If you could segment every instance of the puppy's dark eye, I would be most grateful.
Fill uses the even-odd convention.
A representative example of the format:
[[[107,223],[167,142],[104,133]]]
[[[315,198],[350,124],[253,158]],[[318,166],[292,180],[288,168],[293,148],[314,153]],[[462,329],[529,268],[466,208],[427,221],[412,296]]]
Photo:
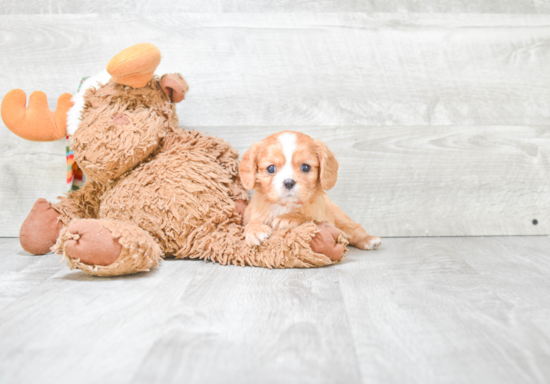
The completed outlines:
[[[302,172],[307,173],[310,171],[311,167],[307,164],[302,164],[301,168]]]
[[[276,169],[274,165],[271,165],[266,168],[267,173],[272,174],[274,174],[276,170]]]

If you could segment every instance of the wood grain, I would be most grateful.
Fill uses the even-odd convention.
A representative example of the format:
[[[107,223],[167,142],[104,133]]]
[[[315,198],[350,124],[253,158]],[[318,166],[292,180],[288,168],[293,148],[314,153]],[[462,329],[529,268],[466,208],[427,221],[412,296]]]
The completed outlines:
[[[39,285],[57,272],[62,267],[59,262],[59,257],[55,256],[41,257],[31,255],[21,249],[18,239],[0,238],[0,311]]]
[[[515,14],[550,13],[550,4],[542,1],[522,0],[512,1],[477,0],[469,1],[455,0],[442,2],[435,0],[372,0],[368,1],[350,0],[302,0],[298,1],[286,0],[259,0],[255,1],[245,0],[189,0],[185,1],[159,0],[152,2],[141,0],[137,1],[121,0],[115,2],[104,0],[96,0],[92,2],[80,2],[68,0],[3,0],[0,6],[0,14],[82,14],[97,13],[101,14],[124,13],[139,13],[206,12],[210,13],[243,12],[390,12],[447,13],[498,13]]]
[[[287,270],[275,271],[263,269],[214,267],[210,268],[201,267],[202,273],[196,273],[173,315],[166,319],[168,324],[141,363],[131,382],[140,383],[200,383],[204,382],[251,383],[267,382],[302,383],[336,382],[361,383],[351,335],[347,326],[347,319],[337,281],[336,270],[328,268],[313,270]]]
[[[315,127],[201,127],[201,131],[224,138],[243,154],[253,143],[275,132],[286,129],[297,129],[325,142],[336,155],[340,164],[338,183],[328,194],[338,205],[370,233],[384,237],[395,236],[530,235],[550,233],[550,132],[544,127],[390,127]],[[21,193],[9,182],[22,180],[10,173],[6,176],[6,183],[0,191],[20,203],[1,207],[8,213],[0,221],[4,235],[17,236],[19,226],[16,221],[22,222],[35,199],[38,188]],[[51,184],[52,201],[55,197],[54,188],[63,191],[64,183]],[[7,160],[14,161],[15,154]],[[535,218],[538,224],[532,225]]]
[[[202,127],[201,130],[228,140],[242,154],[256,141],[280,130],[297,129],[326,143],[336,155],[340,165],[337,185],[328,193],[338,205],[370,233],[382,236],[432,236],[550,234],[550,133],[546,127],[470,127],[466,126],[458,127],[319,127],[310,127],[266,127],[262,128]],[[533,226],[533,218],[539,223]]]
[[[270,382],[323,382],[360,382],[358,366],[334,269],[275,271],[264,269],[220,266],[200,261],[166,260],[151,273],[121,278],[94,278],[62,266],[56,274],[0,312],[0,382],[25,382],[39,378],[43,382],[160,382],[257,382],[268,376]],[[2,257],[19,257],[3,251]]]
[[[198,263],[174,263],[168,260],[162,268],[147,274],[107,279],[90,277],[79,271],[72,272],[64,265],[60,263],[56,274],[0,312],[0,382],[15,383],[33,381],[52,383],[89,382],[120,383],[128,382],[154,341],[158,338],[178,301],[185,291],[193,275],[197,271]],[[50,254],[42,257],[51,257],[59,261],[59,256]]]
[[[82,77],[101,71],[112,56],[122,48],[138,42],[148,41],[158,45],[164,57],[157,73],[182,72],[192,87],[188,98],[177,107],[182,124],[195,126],[366,125],[549,125],[550,117],[546,102],[550,97],[550,73],[545,69],[550,49],[545,42],[550,36],[550,15],[481,15],[319,14],[180,14],[141,16],[131,15],[89,15],[1,16],[0,47],[3,53],[0,63],[0,96],[16,86],[29,92],[39,88],[47,93],[53,105],[62,91],[73,92]]]
[[[469,14],[381,14],[347,13],[253,14],[175,13],[171,14],[0,15],[0,96],[16,86],[29,93],[38,88],[47,92],[52,109],[59,94],[75,90],[82,76],[97,73],[120,48],[145,40],[159,45],[164,58],[157,73],[182,72],[191,85],[190,94],[178,107],[181,125],[215,132],[241,150],[270,133],[285,128],[303,131],[326,141],[336,151],[342,164],[339,183],[331,194],[340,205],[371,232],[383,236],[500,235],[549,234],[548,143],[550,73],[547,68],[550,32],[550,15]],[[0,141],[18,149],[0,158],[0,194],[0,236],[16,236],[22,221],[38,196],[51,199],[64,191],[63,143],[46,144],[26,143],[0,126]]]
[[[26,142],[7,131],[6,127],[1,127],[4,132],[0,136],[0,183],[0,236],[18,236],[20,227],[36,200],[42,197],[54,202],[57,197],[67,191],[66,176],[66,166],[64,140],[48,143]]]
[[[338,265],[339,280],[347,310],[364,382],[407,383],[545,382],[550,374],[550,368],[547,363],[550,356],[550,328],[547,320],[550,315],[548,246],[550,239],[546,237],[504,238],[483,238],[391,239],[379,252]]]
[[[0,308],[0,382],[84,383],[184,382],[297,383],[372,382],[399,383],[544,382],[550,374],[548,363],[550,356],[550,264],[547,256],[550,237],[451,238],[409,238],[387,239],[378,251],[353,250],[341,264],[321,269],[272,271],[264,269],[220,266],[200,261],[167,260],[150,273],[120,278],[93,278],[58,263],[59,255],[34,257],[17,254],[17,239],[0,239],[0,282],[7,276],[18,276],[0,286],[0,297],[10,297],[10,303]]]

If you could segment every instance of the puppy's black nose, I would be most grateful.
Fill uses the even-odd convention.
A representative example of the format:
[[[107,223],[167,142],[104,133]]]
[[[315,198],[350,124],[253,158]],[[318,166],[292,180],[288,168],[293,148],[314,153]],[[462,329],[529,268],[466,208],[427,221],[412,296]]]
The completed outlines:
[[[283,183],[286,189],[291,190],[294,186],[296,183],[295,181],[291,179],[287,179],[286,181],[285,179]]]

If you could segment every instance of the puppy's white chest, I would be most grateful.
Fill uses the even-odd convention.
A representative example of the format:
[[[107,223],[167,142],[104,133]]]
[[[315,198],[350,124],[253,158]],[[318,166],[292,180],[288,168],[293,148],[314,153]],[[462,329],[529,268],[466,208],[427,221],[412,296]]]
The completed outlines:
[[[272,205],[269,214],[269,222],[280,216],[284,215],[289,213],[298,211],[302,205],[302,203],[295,201],[287,201],[286,202]]]
[[[271,207],[271,218],[273,218],[289,213],[293,211],[295,207],[294,204],[289,203],[284,205],[278,204],[276,204]]]

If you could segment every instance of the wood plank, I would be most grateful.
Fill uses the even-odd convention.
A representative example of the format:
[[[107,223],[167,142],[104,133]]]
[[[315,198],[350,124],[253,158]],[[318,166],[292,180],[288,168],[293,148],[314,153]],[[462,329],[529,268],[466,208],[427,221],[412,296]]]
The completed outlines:
[[[60,264],[61,256],[50,254],[43,256],[37,256],[31,255],[24,251],[21,247],[18,239],[8,238],[0,238],[0,311],[15,301],[22,296],[36,287],[63,268],[65,266]]]
[[[192,85],[188,99],[177,107],[181,124],[205,131],[217,126],[221,136],[240,149],[283,127],[311,132],[317,138],[332,140],[323,130],[334,130],[345,138],[359,139],[356,143],[334,141],[343,165],[340,182],[331,195],[372,232],[383,236],[548,234],[548,138],[544,128],[550,124],[550,114],[545,101],[550,98],[550,74],[546,69],[546,41],[550,36],[550,15],[494,15],[300,14],[247,15],[239,14],[178,14],[166,15],[70,15],[0,16],[0,95],[17,86],[29,93],[38,88],[47,92],[52,109],[59,94],[76,89],[81,77],[99,71],[117,50],[137,42],[150,41],[160,46],[164,59],[158,73],[181,71]],[[53,198],[64,190],[63,142],[40,144],[21,141],[1,126],[0,139],[8,153],[0,159],[0,192],[3,204],[0,209],[0,236],[17,236],[19,226],[37,197]],[[368,169],[375,173],[375,177],[355,180]],[[369,139],[378,136],[381,143]],[[254,132],[244,136],[240,132]]]
[[[365,227],[368,232],[383,236],[529,235],[550,233],[550,133],[546,127],[467,127],[362,127],[264,127],[260,128],[202,127],[203,131],[226,139],[242,154],[257,140],[284,129],[296,129],[326,143],[336,155],[340,164],[338,183],[328,194],[346,212]],[[532,225],[535,218],[538,224]]]
[[[363,382],[406,383],[490,383],[545,382],[550,374],[550,328],[547,323],[550,313],[550,267],[547,250],[550,245],[550,239],[546,237],[504,238],[482,238],[391,239],[378,251],[337,266],[345,302],[358,356]]]
[[[141,363],[131,382],[138,383],[201,383],[205,382],[250,383],[268,382],[277,383],[360,383],[355,353],[334,269],[327,268],[310,270],[274,270],[225,267],[220,266],[215,268],[203,269],[204,273],[197,273],[173,315],[167,321],[167,326]]]
[[[220,266],[200,261],[182,260],[166,260],[151,273],[121,278],[94,278],[66,268],[0,312],[0,381],[5,382],[116,382],[257,382],[267,378],[269,382],[360,382],[352,340],[350,336],[334,269],[295,270],[275,271],[264,269]],[[2,257],[19,257],[9,253]]]
[[[193,275],[200,266],[204,267],[206,263],[184,263],[171,260],[163,263],[161,268],[145,274],[116,278],[93,278],[79,271],[70,271],[66,266],[42,284],[0,312],[0,382],[5,382],[80,383],[122,383],[127,382],[153,343],[159,336],[178,301],[184,293]]]
[[[52,105],[62,91],[73,92],[82,77],[101,71],[111,57],[121,49],[137,42],[149,41],[158,45],[164,58],[157,72],[182,72],[192,86],[189,96],[178,108],[182,124],[197,126],[362,125],[549,125],[550,117],[545,101],[550,97],[550,74],[546,69],[548,49],[544,43],[550,36],[550,15],[487,15],[313,14],[187,14],[155,15],[91,15],[1,16],[0,40],[3,54],[0,63],[0,95],[17,86],[29,92],[39,87],[49,95]]]
[[[335,188],[328,193],[340,207],[370,232],[384,237],[395,236],[527,235],[550,234],[550,133],[545,127],[391,127],[316,127],[198,127],[201,131],[224,138],[243,154],[251,145],[272,133],[286,129],[297,129],[327,143],[336,155],[340,163],[339,178]],[[5,213],[0,221],[4,235],[17,236],[19,226],[42,189],[31,189],[21,194],[10,182],[21,181],[12,173],[0,176],[6,180],[0,191],[19,203],[15,205],[6,204],[2,208]],[[61,192],[66,187],[51,185],[53,201],[55,188]],[[10,167],[16,167],[13,155]],[[60,163],[56,171],[62,172]],[[32,172],[28,177],[36,177]]]
[[[20,226],[30,211],[31,207],[37,199],[42,197],[54,202],[58,196],[67,191],[66,176],[66,166],[64,142],[46,143],[26,142],[12,134],[4,134],[0,143],[0,150],[2,154],[0,158],[0,199],[2,203],[0,207],[0,236],[18,236]]]
[[[30,211],[31,207],[37,199],[42,197],[54,202],[58,196],[67,191],[66,176],[66,166],[64,140],[53,143],[26,142],[10,133],[3,132],[0,142],[0,189],[0,236],[18,236],[20,226]],[[7,130],[3,126],[1,130]]]
[[[283,0],[259,0],[255,1],[247,0],[191,0],[187,1],[159,0],[152,3],[144,0],[136,1],[123,0],[115,2],[104,0],[97,0],[93,2],[78,2],[67,0],[28,0],[24,1],[10,0],[4,0],[0,5],[0,14],[82,14],[97,13],[101,14],[124,13],[138,13],[209,12],[217,13],[234,12],[368,12],[379,12],[458,13],[504,13],[515,14],[550,13],[550,5],[545,2],[528,0],[506,1],[481,0],[467,1],[455,0],[442,2],[435,0],[372,0],[368,1],[346,0],[303,0],[299,1]]]
[[[379,250],[370,252],[353,249],[341,264],[323,269],[273,271],[264,269],[225,267],[200,261],[168,260],[150,273],[120,278],[94,278],[65,267],[0,311],[0,382],[80,383],[181,382],[283,382],[287,383],[370,382],[402,383],[543,382],[549,377],[550,339],[550,266],[547,255],[550,237],[534,237],[454,238],[410,238],[388,239]],[[1,239],[0,259],[13,266],[26,256],[16,254],[17,239]],[[8,284],[0,284],[0,298],[9,290]]]

